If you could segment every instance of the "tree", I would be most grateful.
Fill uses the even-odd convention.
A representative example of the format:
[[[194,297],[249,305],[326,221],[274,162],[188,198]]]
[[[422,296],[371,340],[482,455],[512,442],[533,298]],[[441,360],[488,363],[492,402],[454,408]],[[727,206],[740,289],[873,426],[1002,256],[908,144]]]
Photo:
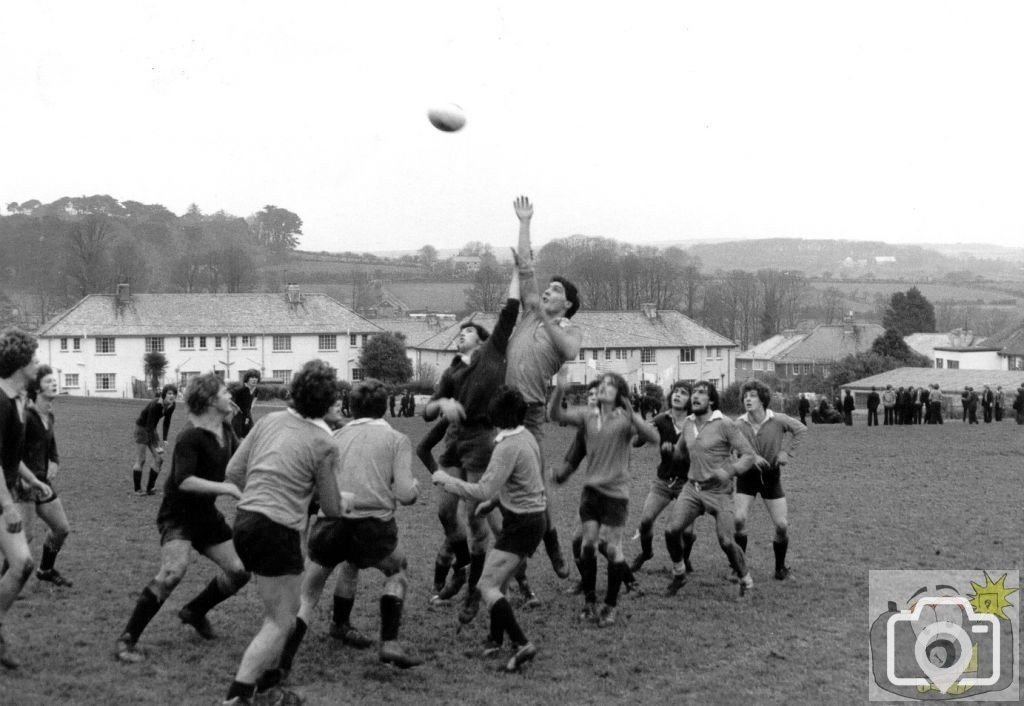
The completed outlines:
[[[935,314],[934,307],[921,293],[915,286],[905,293],[897,292],[893,294],[883,316],[883,326],[887,329],[895,329],[901,337],[916,332],[935,332]]]
[[[418,252],[419,260],[421,264],[428,272],[432,271],[438,260],[438,251],[434,246],[427,244],[420,248]]]
[[[379,334],[375,334],[367,341],[359,358],[359,365],[365,376],[375,378],[389,384],[400,384],[409,380],[412,375],[412,365],[406,353],[405,336],[397,332],[386,332]]]
[[[298,215],[286,209],[267,204],[263,209],[252,216],[249,220],[250,227],[256,241],[260,244],[277,251],[293,250],[298,244],[298,236],[302,234],[303,222]]]
[[[100,216],[89,216],[81,220],[73,222],[68,231],[66,241],[66,272],[76,284],[81,296],[102,291],[107,282],[108,264],[108,246],[113,237],[113,231],[108,218]]]
[[[156,351],[152,351],[144,355],[144,371],[151,388],[155,393],[160,387],[160,382],[164,375],[169,364],[168,360],[162,352]]]
[[[477,311],[494,313],[499,311],[504,302],[508,287],[507,278],[498,267],[485,262],[475,274],[473,286],[464,290],[466,297],[466,307],[470,312]]]
[[[841,290],[834,286],[830,286],[819,293],[819,309],[822,323],[827,324],[835,323],[842,320],[842,303],[844,298]]]
[[[884,333],[872,342],[871,352],[883,357],[891,358],[900,361],[904,366],[913,367],[931,367],[931,362],[928,358],[913,351],[895,329],[886,329]]]

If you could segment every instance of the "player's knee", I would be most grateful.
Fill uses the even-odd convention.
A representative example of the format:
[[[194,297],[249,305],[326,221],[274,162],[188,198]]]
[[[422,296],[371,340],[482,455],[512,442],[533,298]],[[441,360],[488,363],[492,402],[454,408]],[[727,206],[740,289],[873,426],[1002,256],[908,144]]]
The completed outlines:
[[[160,587],[164,595],[169,594],[182,580],[186,572],[186,565],[182,563],[172,563],[162,567],[156,578],[156,582]]]
[[[746,523],[747,519],[745,515],[741,515],[737,514],[735,517],[734,527],[735,525],[735,534],[741,535],[746,533]]]
[[[58,549],[62,546],[69,535],[71,529],[65,524],[52,528],[50,532],[49,542],[52,548]]]
[[[12,563],[10,570],[16,576],[18,576],[20,585],[26,583],[35,569],[35,564],[31,555],[27,555]]]
[[[781,519],[776,522],[775,527],[775,533],[777,538],[781,540],[787,538],[788,534],[788,521],[785,519]]]
[[[592,543],[584,540],[581,549],[581,559],[588,560],[596,558],[597,550],[596,542]]]

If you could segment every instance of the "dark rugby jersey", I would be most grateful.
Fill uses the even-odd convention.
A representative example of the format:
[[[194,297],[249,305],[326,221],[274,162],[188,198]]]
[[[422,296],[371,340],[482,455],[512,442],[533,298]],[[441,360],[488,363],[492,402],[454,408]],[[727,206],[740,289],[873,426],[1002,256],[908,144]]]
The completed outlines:
[[[155,433],[160,419],[163,418],[162,438],[166,442],[171,420],[175,407],[173,403],[165,409],[160,397],[149,402],[140,414],[136,422],[137,426],[143,427],[149,431]]]
[[[34,406],[26,409],[23,455],[23,459],[26,465],[35,475],[40,480],[47,481],[49,462],[59,463],[59,459],[54,430],[54,416],[51,411],[47,413],[47,419],[48,425],[44,423],[40,411]]]
[[[0,466],[2,466],[5,482],[8,488],[12,487],[18,480],[18,470],[23,456],[24,434],[24,424],[19,412],[16,400],[8,395],[0,388]]]
[[[660,438],[659,450],[660,454],[660,460],[657,470],[657,478],[669,482],[686,480],[690,465],[689,454],[684,445],[681,450],[681,457],[676,458],[671,448],[667,453],[660,445],[670,442],[674,448],[679,439],[680,432],[676,428],[670,413],[666,412],[658,415],[652,420],[652,424],[658,431]]]
[[[219,515],[215,505],[217,495],[212,494],[188,492],[180,489],[181,482],[191,476],[214,482],[224,482],[227,463],[240,443],[227,422],[222,424],[224,446],[219,445],[216,435],[207,430],[195,427],[189,421],[176,438],[172,460],[172,467],[165,484],[163,500],[158,515],[158,522],[172,520],[191,524],[206,521]]]

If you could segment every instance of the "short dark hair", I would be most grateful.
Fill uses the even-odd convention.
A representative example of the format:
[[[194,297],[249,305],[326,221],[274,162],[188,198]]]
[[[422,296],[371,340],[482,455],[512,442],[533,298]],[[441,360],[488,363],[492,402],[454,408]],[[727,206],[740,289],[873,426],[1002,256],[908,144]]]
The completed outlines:
[[[207,373],[191,379],[187,386],[184,397],[190,413],[197,415],[203,414],[210,406],[224,385],[224,381],[214,373]]]
[[[316,359],[307,362],[293,376],[290,384],[291,406],[300,415],[307,418],[322,418],[338,398],[336,370],[322,360]]]
[[[356,384],[351,391],[349,399],[350,408],[353,418],[382,418],[387,408],[388,394],[386,386],[379,380],[372,378],[368,378]]]
[[[459,332],[467,328],[473,328],[476,332],[481,343],[489,338],[490,334],[488,330],[480,324],[470,321],[462,323],[459,327]]]
[[[771,391],[768,386],[759,380],[749,380],[742,385],[740,392],[741,402],[748,391],[753,390],[755,391],[764,408],[768,409],[771,399]]]
[[[696,381],[693,386],[693,390],[694,392],[703,387],[708,395],[709,401],[709,405],[711,409],[718,409],[719,403],[719,395],[714,383],[709,381]]]
[[[166,397],[167,393],[171,392],[176,396],[179,391],[177,385],[173,384],[165,384],[160,391],[159,396],[162,399]]]
[[[571,304],[566,313],[566,318],[572,318],[575,313],[580,309],[580,302],[578,288],[569,280],[562,276],[558,275],[551,278],[550,282],[556,282],[561,283],[565,291],[566,300]]]
[[[492,425],[499,429],[512,429],[524,423],[526,414],[527,406],[523,395],[514,387],[502,385],[497,390],[489,403],[487,413]]]
[[[28,398],[35,401],[41,388],[41,383],[44,378],[55,373],[53,369],[50,365],[43,364],[38,366],[35,377],[28,385],[26,389]]]
[[[260,372],[255,369],[248,369],[243,375],[242,381],[244,385],[250,378],[256,378],[257,383],[261,381],[261,376]]]
[[[36,338],[30,334],[17,328],[5,330],[0,336],[0,378],[8,378],[22,368],[32,363],[39,343]]]

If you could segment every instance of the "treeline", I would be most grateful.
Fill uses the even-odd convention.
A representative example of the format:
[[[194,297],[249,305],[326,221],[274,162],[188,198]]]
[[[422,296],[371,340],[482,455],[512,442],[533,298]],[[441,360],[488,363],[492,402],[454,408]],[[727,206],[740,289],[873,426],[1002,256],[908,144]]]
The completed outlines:
[[[5,317],[38,322],[89,294],[113,292],[116,283],[129,283],[135,291],[185,292],[251,292],[262,284],[259,270],[265,261],[296,247],[303,221],[289,210],[270,205],[244,219],[222,211],[205,215],[194,203],[182,217],[160,205],[118,200],[105,195],[75,198],[65,197],[47,205],[35,200],[7,205],[7,216],[0,217],[0,245],[3,289],[8,297]]]

